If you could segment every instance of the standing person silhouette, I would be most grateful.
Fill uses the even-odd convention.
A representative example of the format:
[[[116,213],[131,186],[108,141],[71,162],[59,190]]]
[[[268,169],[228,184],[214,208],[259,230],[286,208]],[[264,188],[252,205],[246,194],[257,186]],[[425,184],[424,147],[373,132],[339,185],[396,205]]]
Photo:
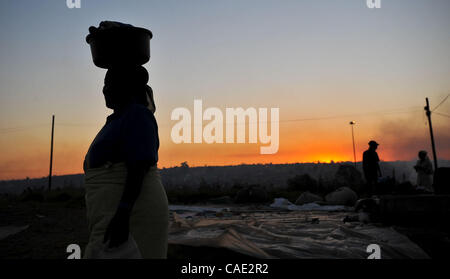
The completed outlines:
[[[363,170],[367,185],[366,186],[366,195],[371,196],[376,193],[376,185],[379,177],[381,177],[381,170],[379,164],[380,160],[376,151],[379,144],[375,141],[371,140],[368,144],[369,144],[369,148],[363,154]]]
[[[432,189],[433,179],[433,167],[431,162],[425,150],[421,150],[418,154],[419,159],[414,167],[417,173],[417,189],[432,193],[433,193],[433,187]]]
[[[86,155],[84,163],[87,217],[90,235],[88,244],[84,254],[84,258],[166,258],[167,250],[168,218],[168,200],[157,167],[159,142],[158,128],[154,114],[155,108],[152,90],[147,84],[149,78],[146,69],[140,65],[126,64],[116,64],[108,68],[105,78],[103,92],[107,107],[114,111],[108,116],[105,124],[92,142]],[[118,23],[102,22],[100,26],[111,28],[132,27]],[[90,32],[97,32],[91,26]]]

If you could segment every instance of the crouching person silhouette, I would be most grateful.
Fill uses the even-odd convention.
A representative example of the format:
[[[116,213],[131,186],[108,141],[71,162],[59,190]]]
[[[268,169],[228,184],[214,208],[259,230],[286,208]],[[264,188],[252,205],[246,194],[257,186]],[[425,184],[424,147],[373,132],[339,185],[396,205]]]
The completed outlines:
[[[84,258],[166,258],[167,252],[168,217],[168,201],[157,167],[159,142],[158,133],[158,128],[154,115],[155,109],[152,90],[147,84],[149,75],[143,66],[130,64],[116,64],[109,67],[105,77],[103,92],[107,107],[113,110],[112,114],[107,117],[106,122],[91,144],[84,160],[86,203],[89,233],[89,241],[84,252]]]

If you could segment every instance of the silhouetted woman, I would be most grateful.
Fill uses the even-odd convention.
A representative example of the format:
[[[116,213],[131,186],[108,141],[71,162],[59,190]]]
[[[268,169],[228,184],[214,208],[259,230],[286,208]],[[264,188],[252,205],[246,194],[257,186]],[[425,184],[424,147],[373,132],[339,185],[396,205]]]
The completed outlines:
[[[86,155],[84,163],[87,213],[90,238],[84,254],[85,258],[120,257],[127,258],[165,258],[167,253],[168,213],[168,202],[157,167],[159,142],[157,124],[153,114],[155,110],[152,89],[147,85],[148,79],[148,72],[141,66],[134,66],[127,65],[110,68],[105,77],[103,92],[107,107],[114,111],[107,119],[105,124],[93,141]]]
[[[433,192],[432,184],[433,176],[432,178],[433,173],[433,169],[432,164],[428,156],[426,151],[422,150],[418,152],[418,155],[419,159],[414,167],[417,173],[417,189],[420,190],[424,190],[428,192]]]

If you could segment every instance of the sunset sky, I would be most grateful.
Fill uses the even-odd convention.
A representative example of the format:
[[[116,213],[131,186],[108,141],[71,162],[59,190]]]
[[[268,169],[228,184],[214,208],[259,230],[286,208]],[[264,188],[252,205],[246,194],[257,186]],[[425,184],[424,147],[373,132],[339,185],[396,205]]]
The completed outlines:
[[[89,27],[103,20],[119,21],[150,29],[155,34],[151,42],[151,61],[146,64],[155,96],[160,142],[159,167],[171,167],[186,161],[192,166],[215,165],[232,165],[244,163],[273,163],[353,161],[350,121],[355,120],[355,138],[358,162],[370,139],[378,140],[380,158],[386,161],[415,159],[418,151],[423,149],[431,151],[427,121],[423,109],[428,96],[433,110],[450,92],[450,0],[383,0],[381,9],[368,9],[365,0],[229,0],[225,1],[197,0],[181,1],[81,0],[81,9],[68,9],[65,0],[1,0],[0,5],[0,180],[44,176],[48,174],[52,114],[56,115],[54,162],[54,175],[81,173],[84,156],[91,142],[112,111],[106,108],[102,92],[105,70],[94,66],[89,47],[85,40]],[[183,106],[193,111],[194,99],[202,99],[204,108],[218,107],[225,113],[225,107],[280,108],[280,145],[278,153],[271,155],[259,155],[259,144],[174,144],[169,136],[175,122],[170,117],[173,109]],[[432,114],[438,158],[450,160],[450,97]]]

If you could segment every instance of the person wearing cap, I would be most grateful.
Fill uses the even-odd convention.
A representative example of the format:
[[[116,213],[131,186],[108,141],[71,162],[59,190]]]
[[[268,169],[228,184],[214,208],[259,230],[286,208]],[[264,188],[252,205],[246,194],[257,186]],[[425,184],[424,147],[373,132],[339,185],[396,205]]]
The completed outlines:
[[[363,170],[364,174],[367,184],[367,194],[370,196],[375,193],[376,189],[375,188],[379,177],[381,177],[381,170],[379,164],[379,158],[376,150],[379,144],[376,141],[372,140],[368,143],[369,147],[363,154]]]
[[[432,179],[433,169],[432,164],[425,150],[421,150],[418,154],[419,159],[414,167],[417,173],[417,188],[418,190],[422,190],[428,192],[433,192],[432,183]]]

